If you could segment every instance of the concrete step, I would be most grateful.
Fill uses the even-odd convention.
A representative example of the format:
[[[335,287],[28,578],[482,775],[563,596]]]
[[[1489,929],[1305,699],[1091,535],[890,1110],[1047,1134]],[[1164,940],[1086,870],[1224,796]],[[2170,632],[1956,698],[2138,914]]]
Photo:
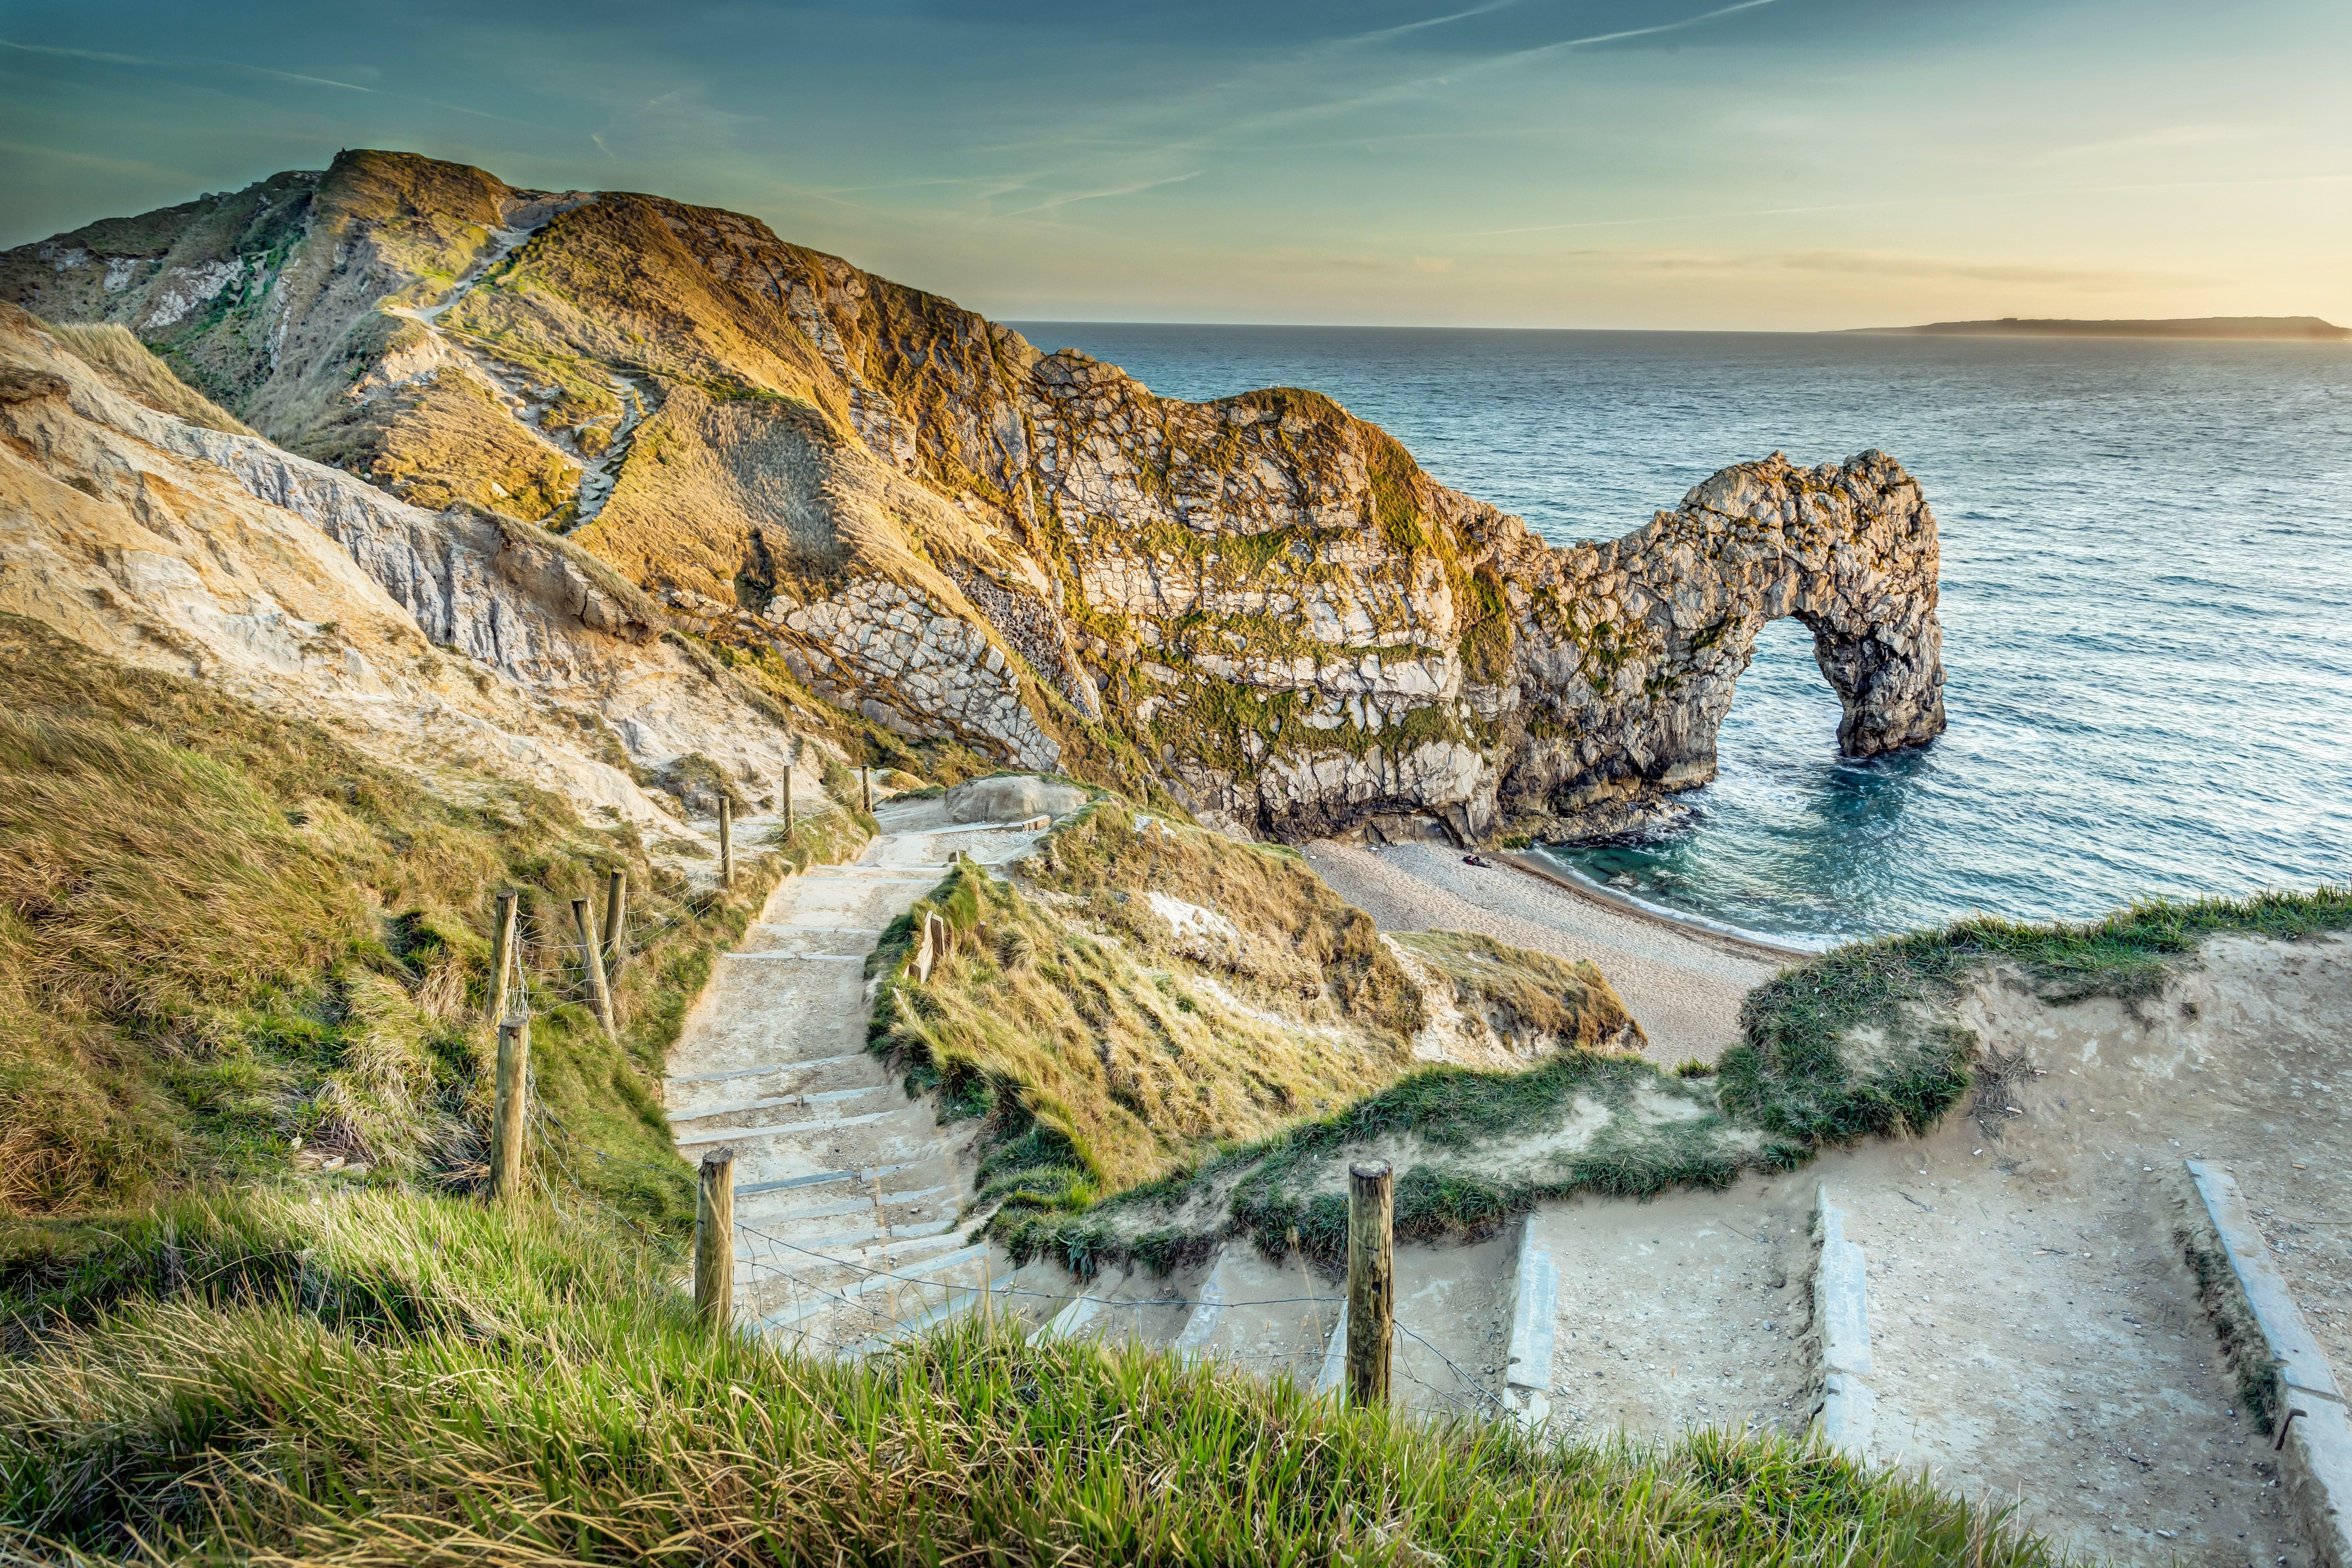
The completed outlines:
[[[864,1303],[864,1314],[881,1313],[887,1320],[887,1307],[866,1299],[897,1289],[902,1314],[910,1291],[919,1296],[928,1293],[934,1303],[961,1285],[969,1289],[972,1281],[961,1279],[958,1272],[983,1269],[992,1249],[985,1244],[975,1244],[934,1251],[929,1256],[905,1256],[889,1260],[887,1272],[871,1272],[837,1289],[810,1290],[806,1299],[770,1310],[753,1323],[760,1331],[773,1332],[806,1326],[832,1312],[858,1312],[852,1303]],[[860,1339],[877,1331],[870,1322],[862,1329]]]
[[[843,1133],[790,1139],[764,1137],[737,1144],[736,1185],[739,1205],[748,1204],[768,1192],[783,1190],[777,1184],[833,1173],[854,1169],[856,1184],[870,1190],[877,1165],[898,1185],[914,1187],[956,1180],[952,1155],[925,1145],[919,1128],[908,1127],[885,1138],[868,1138],[856,1127]]]
[[[752,1143],[782,1138],[868,1127],[897,1119],[910,1131],[936,1130],[936,1117],[926,1106],[913,1105],[877,1111],[847,1115],[827,1114],[822,1106],[811,1114],[681,1132],[675,1140],[681,1151],[726,1143]],[[876,1091],[895,1090],[895,1086],[882,1085]]]
[[[728,1116],[746,1116],[768,1110],[799,1109],[817,1115],[833,1113],[831,1109],[876,1095],[895,1092],[897,1085],[883,1081],[816,1090],[794,1090],[720,1103],[701,1109],[674,1110],[669,1114],[673,1126]],[[763,1121],[751,1124],[765,1127],[770,1123]]]
[[[798,1070],[823,1068],[870,1059],[870,1053],[859,1051],[762,1063],[739,1068],[670,1078],[665,1081],[672,1086],[727,1082]]]
[[[770,1245],[764,1250],[738,1247],[738,1313],[754,1320],[775,1317],[787,1300],[821,1311],[826,1299],[856,1298],[896,1282],[901,1287],[934,1283],[969,1267],[985,1268],[970,1261],[989,1252],[985,1244],[967,1244],[961,1235],[951,1228],[929,1237],[909,1238],[832,1255],[811,1249]]]
[[[797,880],[806,886],[842,882],[868,883],[920,883],[936,886],[951,866],[948,861],[903,865],[845,865],[804,872]]]
[[[864,952],[850,953],[828,952],[800,948],[753,951],[737,950],[723,952],[717,956],[729,963],[744,963],[854,964],[863,967],[867,955]]]
[[[763,1209],[739,1200],[736,1212],[741,1223],[764,1228],[845,1214],[872,1214],[877,1203],[871,1190],[860,1190],[843,1184],[838,1189],[844,1195],[787,1208]],[[882,1205],[894,1226],[898,1224],[898,1214],[954,1209],[957,1201],[949,1185],[897,1192],[886,1186],[881,1195]]]
[[[856,942],[862,956],[884,932],[883,927],[851,926],[796,920],[783,922],[756,921],[751,924],[740,940],[744,948],[765,948],[784,946],[798,942],[833,944],[837,950]]]

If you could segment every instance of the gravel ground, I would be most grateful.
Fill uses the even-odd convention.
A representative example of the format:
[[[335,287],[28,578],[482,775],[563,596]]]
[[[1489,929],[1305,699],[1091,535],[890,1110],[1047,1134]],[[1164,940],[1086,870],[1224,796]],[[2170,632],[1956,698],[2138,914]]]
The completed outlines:
[[[1523,947],[1597,963],[1644,1029],[1653,1058],[1670,1064],[1693,1057],[1710,1062],[1739,1039],[1738,1016],[1744,993],[1776,972],[1773,964],[1704,937],[1682,934],[1665,924],[1622,913],[1506,866],[1471,867],[1451,849],[1422,843],[1364,848],[1326,841],[1305,846],[1307,860],[1341,897],[1367,910],[1383,931],[1454,930],[1475,931]]]

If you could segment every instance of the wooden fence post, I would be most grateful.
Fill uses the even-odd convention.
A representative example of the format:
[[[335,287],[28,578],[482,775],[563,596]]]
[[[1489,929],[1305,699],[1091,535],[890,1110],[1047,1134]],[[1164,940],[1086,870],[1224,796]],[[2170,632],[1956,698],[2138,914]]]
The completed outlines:
[[[609,1038],[617,1038],[617,1026],[611,992],[602,958],[591,900],[585,898],[572,900],[572,907],[580,937],[584,963],[590,983],[592,1005],[600,1025]]]
[[[615,869],[609,872],[604,921],[602,934],[604,959],[608,984],[618,984],[624,958],[623,938],[625,927],[627,879],[625,869]]]
[[[509,890],[498,894],[493,939],[493,962],[485,1009],[485,1021],[496,1026],[507,1016],[507,994],[515,962],[514,940],[520,893]]]
[[[489,1194],[493,1203],[510,1204],[520,1200],[529,1076],[529,1035],[527,1016],[518,1016],[503,1019],[499,1025]]]
[[[869,765],[861,764],[860,773],[862,805],[866,814],[871,815],[873,808],[873,800]]]
[[[693,1285],[697,1312],[706,1324],[721,1327],[731,1319],[733,1286],[733,1149],[723,1148],[705,1156],[700,1164],[694,1258]]]
[[[1388,1162],[1371,1162],[1349,1165],[1349,1205],[1347,1246],[1348,1282],[1346,1376],[1349,1402],[1358,1407],[1386,1408],[1390,1396],[1393,1296],[1392,1262],[1393,1174]]]
[[[719,878],[722,888],[731,888],[734,878],[731,797],[722,793],[719,801]]]
[[[789,840],[793,834],[794,826],[794,814],[793,790],[793,776],[789,763],[781,776],[780,792],[780,801],[784,837]]]

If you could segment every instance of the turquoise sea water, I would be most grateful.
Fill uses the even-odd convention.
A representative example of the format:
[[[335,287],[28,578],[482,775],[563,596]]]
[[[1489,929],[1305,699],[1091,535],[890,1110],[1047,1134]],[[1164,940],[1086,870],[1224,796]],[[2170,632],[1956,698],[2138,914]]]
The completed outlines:
[[[1515,511],[1553,542],[1624,533],[1721,466],[1780,449],[1802,463],[1884,447],[1920,478],[1940,525],[1949,732],[1927,749],[1857,764],[1835,754],[1836,704],[1795,621],[1768,626],[1721,735],[1719,780],[1689,796],[1696,820],[1671,835],[1559,851],[1572,866],[1654,903],[1772,934],[1826,940],[1905,929],[1983,910],[2029,918],[2090,916],[2142,896],[2311,885],[2352,875],[2352,345],[1900,339],[1826,335],[1462,331],[1033,323],[1020,329],[1042,348],[1073,347],[1124,367],[1160,394],[1200,400],[1274,384],[1318,388],[1398,436],[1437,479]]]

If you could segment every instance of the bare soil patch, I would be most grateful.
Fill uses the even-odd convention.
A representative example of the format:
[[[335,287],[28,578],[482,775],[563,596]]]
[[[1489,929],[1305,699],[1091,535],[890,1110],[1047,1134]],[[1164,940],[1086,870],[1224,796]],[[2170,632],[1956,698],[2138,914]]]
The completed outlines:
[[[2029,1522],[2074,1550],[2126,1561],[2300,1566],[2310,1555],[2283,1505],[2269,1449],[2222,1359],[2172,1233],[2169,1192],[2185,1157],[2202,1157],[2238,1174],[2323,1345],[2342,1367],[2352,1143],[2341,1109],[2343,1078],[2352,1067],[2352,941],[2216,938],[2157,994],[2053,1005],[2000,975],[1975,985],[1958,1010],[1997,1067],[1970,1108],[1927,1138],[1826,1156],[1817,1172],[1849,1213],[1848,1235],[1867,1251],[1878,1417],[1873,1458],[1927,1468],[1952,1488],[2016,1500]]]
[[[1744,1182],[1729,1193],[1680,1193],[1643,1203],[1583,1198],[1539,1209],[1528,1219],[1551,1251],[1560,1279],[1550,1400],[1554,1435],[1597,1440],[1618,1431],[1637,1440],[1668,1439],[1700,1427],[1800,1434],[1811,1419],[1812,1371],[1818,1358],[1811,1342],[1813,1184],[1801,1174]]]

